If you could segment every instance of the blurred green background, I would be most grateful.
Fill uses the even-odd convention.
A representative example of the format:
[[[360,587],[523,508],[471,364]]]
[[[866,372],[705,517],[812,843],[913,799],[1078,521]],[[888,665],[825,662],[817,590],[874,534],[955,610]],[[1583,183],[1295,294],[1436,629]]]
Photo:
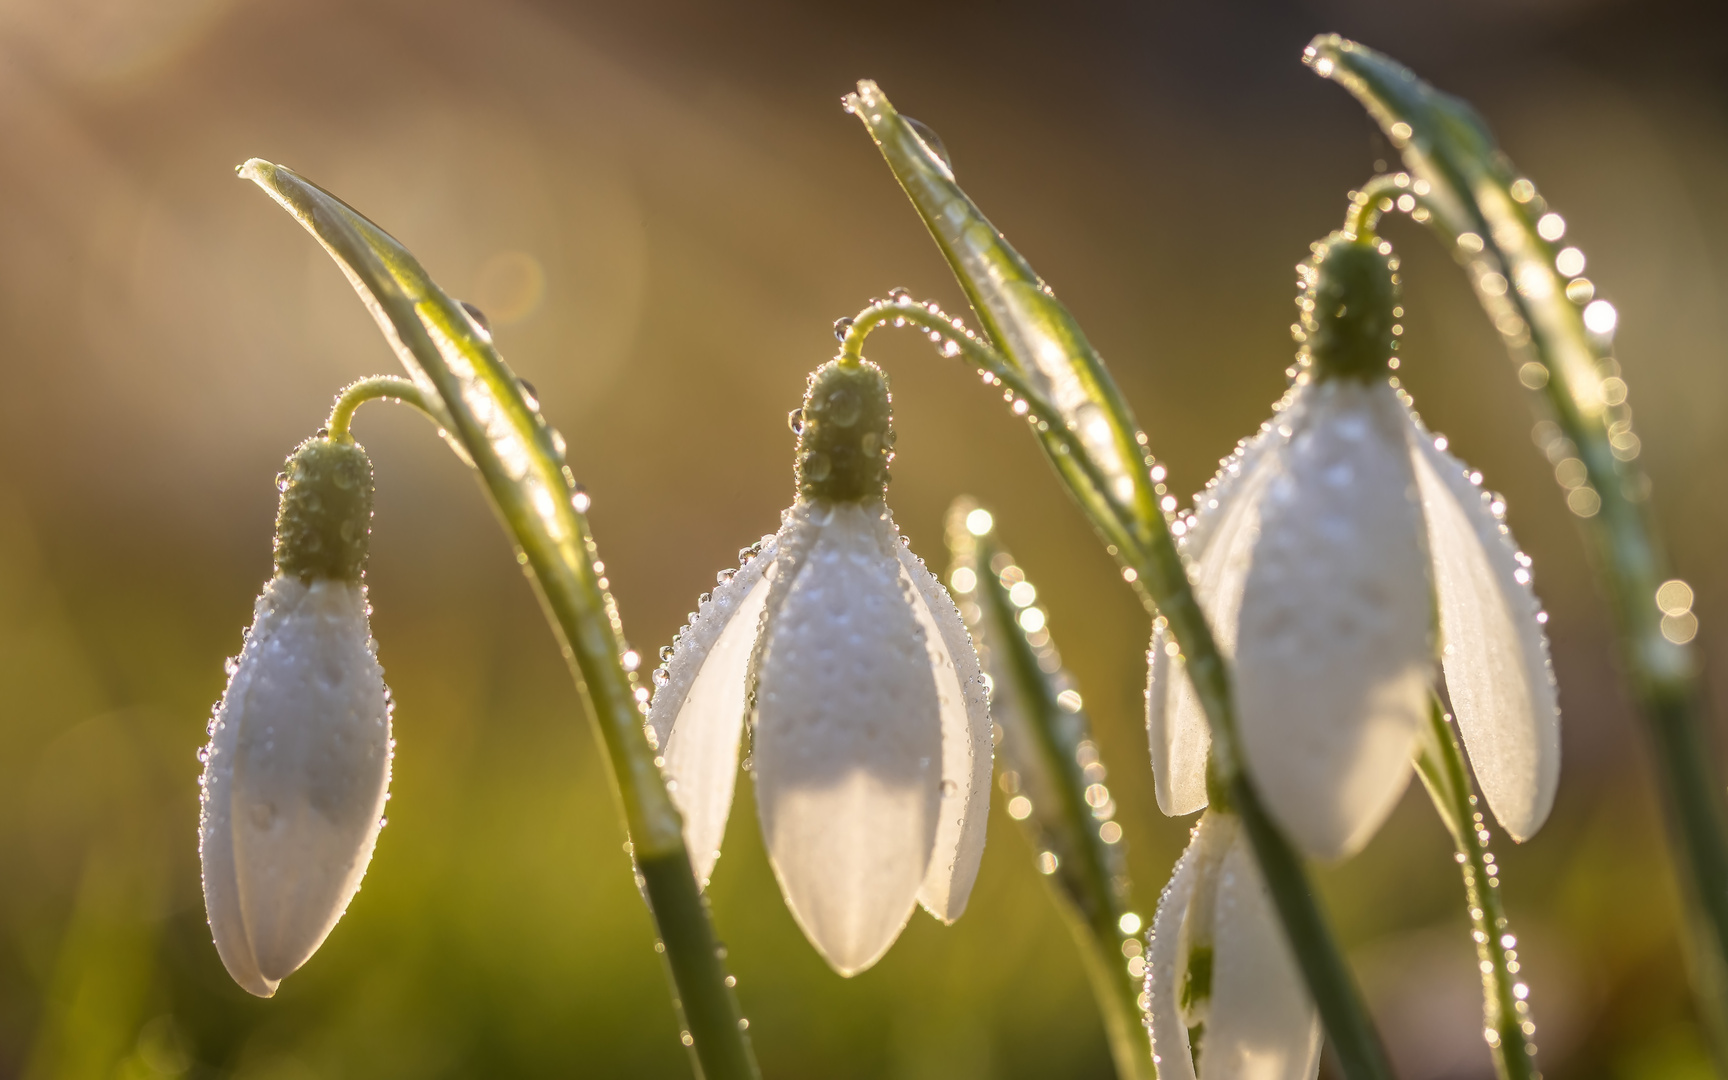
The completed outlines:
[[[1603,0],[858,5],[303,0],[3,0],[0,20],[0,1077],[246,1078],[687,1075],[673,1017],[594,742],[565,668],[474,482],[415,416],[372,407],[356,427],[378,464],[373,625],[398,706],[395,799],[365,888],[322,951],[269,1002],[250,999],[224,975],[203,920],[196,853],[196,750],[268,564],[275,471],[348,379],[395,368],[371,321],[322,250],[231,169],[253,154],[286,163],[339,193],[409,244],[444,286],[490,313],[502,349],[565,434],[631,640],[652,654],[742,545],[771,529],[791,496],[789,410],[833,344],[829,323],[896,285],[962,308],[946,269],[840,95],[864,75],[944,136],[963,184],[1072,307],[1114,369],[1180,491],[1195,491],[1284,388],[1296,263],[1388,152],[1354,104],[1297,62],[1312,33],[1336,29],[1388,51],[1476,103],[1589,255],[1588,275],[1622,312],[1618,348],[1678,568],[1698,589],[1703,651],[1722,671],[1728,379],[1728,54],[1703,3]],[[1686,994],[1672,887],[1640,737],[1620,690],[1604,608],[1510,366],[1448,257],[1402,221],[1389,228],[1407,264],[1406,379],[1426,419],[1503,492],[1547,606],[1565,714],[1565,771],[1553,820],[1522,849],[1497,839],[1549,1077],[1707,1076]],[[1109,1076],[1108,1059],[1082,970],[1021,840],[999,808],[970,912],[947,930],[920,913],[880,966],[849,982],[830,974],[787,917],[763,856],[746,782],[711,896],[769,1077]],[[1126,832],[1139,909],[1148,915],[1187,830],[1154,807],[1140,710],[1147,620],[996,395],[913,336],[882,332],[869,350],[892,373],[901,439],[890,502],[917,552],[940,564],[943,508],[960,491],[983,498],[1050,610],[1055,637],[1086,693]],[[1405,1080],[1488,1076],[1471,946],[1444,833],[1417,788],[1366,853],[1321,877]]]

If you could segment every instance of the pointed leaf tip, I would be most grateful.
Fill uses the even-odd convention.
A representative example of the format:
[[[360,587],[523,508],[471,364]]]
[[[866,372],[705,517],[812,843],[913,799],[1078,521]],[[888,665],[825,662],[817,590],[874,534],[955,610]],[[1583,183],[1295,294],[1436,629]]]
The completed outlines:
[[[899,113],[875,83],[864,79],[845,104],[862,121],[967,295],[985,335],[1076,434],[1110,490],[1097,493],[1125,504],[1138,502],[1146,517],[1154,514],[1154,494],[1138,463],[1144,454],[1133,437],[1138,428],[1103,362],[1068,309],[958,185],[939,141],[920,133],[930,129]]]

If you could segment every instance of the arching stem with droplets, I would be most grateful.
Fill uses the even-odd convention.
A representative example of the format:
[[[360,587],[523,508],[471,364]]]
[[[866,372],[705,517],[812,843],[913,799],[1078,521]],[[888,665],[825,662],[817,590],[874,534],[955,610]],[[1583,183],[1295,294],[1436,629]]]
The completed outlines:
[[[353,416],[360,405],[373,400],[389,400],[409,405],[436,423],[438,418],[419,387],[409,380],[394,376],[374,376],[356,381],[340,391],[326,424],[326,432],[332,439],[348,439]]]

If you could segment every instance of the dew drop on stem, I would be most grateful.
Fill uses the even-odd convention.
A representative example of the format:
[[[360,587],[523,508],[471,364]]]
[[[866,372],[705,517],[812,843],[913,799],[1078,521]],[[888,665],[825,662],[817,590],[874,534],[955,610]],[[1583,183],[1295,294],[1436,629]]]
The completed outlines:
[[[461,307],[480,328],[490,334],[490,326],[488,318],[478,307],[466,301],[459,301]]]

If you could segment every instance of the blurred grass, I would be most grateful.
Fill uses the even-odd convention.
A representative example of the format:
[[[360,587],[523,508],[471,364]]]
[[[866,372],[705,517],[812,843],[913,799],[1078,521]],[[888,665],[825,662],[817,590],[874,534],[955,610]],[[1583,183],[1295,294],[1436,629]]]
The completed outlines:
[[[1620,351],[1676,560],[1698,591],[1706,651],[1720,664],[1728,363],[1722,313],[1728,237],[1728,66],[1682,5],[1618,1],[1385,9],[1378,5],[927,5],[919,35],[820,5],[366,3],[187,0],[139,7],[16,1],[0,17],[0,867],[0,1077],[681,1076],[686,1066],[587,724],[542,620],[472,482],[415,418],[370,410],[358,420],[381,483],[371,588],[401,743],[390,817],[366,886],[323,950],[268,1003],[233,987],[211,948],[197,887],[195,751],[268,562],[274,471],[347,379],[392,368],[376,330],[323,255],[230,171],[254,153],[284,161],[345,196],[411,245],[442,284],[492,310],[504,355],[535,384],[595,502],[593,522],[633,642],[655,651],[739,548],[773,527],[791,492],[786,412],[833,345],[828,323],[900,284],[960,310],[946,271],[837,95],[867,74],[945,137],[963,181],[1069,303],[1116,373],[1181,491],[1193,491],[1282,390],[1296,264],[1381,154],[1350,102],[1300,68],[1300,46],[1321,28],[1357,35],[1474,100],[1563,215],[1621,316]],[[1661,838],[1580,543],[1528,432],[1515,378],[1447,256],[1394,222],[1408,270],[1405,376],[1425,417],[1504,492],[1549,612],[1566,718],[1564,774],[1554,819],[1530,845],[1498,845],[1549,1077],[1681,1077],[1704,1066],[1686,1001]],[[998,813],[971,910],[947,930],[920,914],[881,966],[850,982],[829,973],[791,925],[766,865],[745,783],[712,894],[768,1076],[1106,1076],[1109,1063],[1083,974],[1019,838]],[[1032,577],[1094,718],[1143,904],[1158,893],[1187,828],[1156,815],[1140,723],[1145,618],[1000,402],[911,336],[880,334],[869,350],[893,377],[901,440],[891,501],[917,552],[940,561],[943,508],[961,490],[985,499]],[[1470,948],[1446,836],[1415,792],[1364,856],[1322,877],[1406,1078],[1486,1076]]]

